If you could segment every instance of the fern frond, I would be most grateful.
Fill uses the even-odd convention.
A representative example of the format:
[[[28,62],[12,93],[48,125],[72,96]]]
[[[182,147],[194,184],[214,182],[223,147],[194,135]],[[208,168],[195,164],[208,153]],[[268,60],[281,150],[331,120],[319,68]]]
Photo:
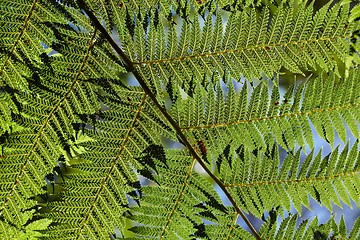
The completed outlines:
[[[51,220],[47,219],[41,219],[32,222],[22,229],[21,230],[15,227],[14,226],[2,221],[0,221],[0,229],[3,229],[1,230],[0,234],[1,239],[14,239],[19,240],[26,239],[33,240],[41,238],[46,236],[47,235],[40,232],[45,229],[51,224]],[[31,214],[27,215],[30,217]]]
[[[128,11],[136,13],[140,12],[144,14],[154,9],[154,8],[159,9],[159,13],[167,17],[171,11],[175,11],[180,14],[184,17],[189,17],[190,13],[194,10],[202,14],[205,12],[205,9],[210,12],[214,12],[218,9],[224,9],[228,10],[241,9],[254,6],[264,6],[268,3],[274,3],[274,0],[269,1],[257,0],[222,0],[218,1],[208,0],[144,0],[118,0],[116,1],[111,1],[111,5],[115,8],[111,9],[107,9],[103,6],[101,6],[105,4],[99,4],[100,1],[95,3],[98,7],[93,9],[105,9],[108,11],[106,14],[102,13],[102,16],[110,16],[117,11],[113,9],[125,9]],[[297,0],[296,3],[300,3],[305,2],[302,0]],[[284,2],[293,3],[293,0],[283,1]]]
[[[263,214],[264,208],[269,210],[278,205],[282,206],[289,211],[291,201],[299,213],[303,204],[309,208],[308,194],[331,210],[331,201],[341,207],[340,200],[351,206],[350,198],[357,202],[359,187],[359,169],[358,165],[359,157],[358,144],[355,144],[349,151],[348,144],[340,155],[337,148],[328,156],[324,158],[321,157],[321,150],[315,157],[313,152],[308,155],[301,164],[301,150],[297,151],[294,155],[288,154],[281,165],[277,147],[264,153],[251,152],[241,147],[221,156],[222,160],[220,168],[220,178],[233,195],[237,197],[237,202],[243,209],[247,209],[253,214],[259,217]]]
[[[313,154],[308,155],[304,162],[300,163],[300,150],[294,155],[288,155],[280,167],[279,154],[276,146],[270,151],[256,154],[243,148],[236,150],[236,154],[230,151],[220,168],[220,179],[224,185],[235,199],[237,204],[241,207],[260,217],[264,214],[264,209],[269,209],[280,204],[289,210],[291,201],[293,201],[296,209],[301,210],[302,203],[308,207],[308,198],[309,194],[331,209],[331,201],[340,204],[340,200],[350,203],[347,194],[354,200],[358,199],[358,191],[359,185],[358,166],[359,155],[356,144],[349,152],[347,148],[340,154],[334,153],[329,157],[321,158],[321,152],[314,157]],[[193,237],[216,239],[251,239],[251,235],[237,226],[238,214],[229,207],[225,208],[219,201],[213,198],[216,194],[209,182],[194,172],[195,161],[186,156],[185,150],[172,150],[166,152],[166,161],[155,155],[151,155],[153,159],[153,168],[155,185],[142,188],[141,205],[132,209],[134,216],[130,217],[139,224],[130,229],[140,236],[151,238],[187,239]],[[275,226],[264,226],[260,233],[266,239],[299,239],[303,236],[313,236],[314,231],[326,231],[327,235],[331,233],[331,229],[318,228],[316,221],[309,226],[305,223],[297,229],[296,224],[296,217],[284,221],[278,230]],[[328,226],[336,227],[336,236],[346,236],[346,229],[344,232],[344,223],[337,225],[335,223]],[[356,223],[352,235],[357,235]],[[211,222],[204,223],[204,219]],[[337,195],[338,191],[343,194]],[[144,157],[149,157],[148,153]]]
[[[268,141],[274,139],[285,149],[293,149],[297,144],[305,148],[307,143],[313,148],[313,136],[311,130],[311,122],[320,136],[331,144],[335,143],[335,129],[342,141],[346,142],[346,124],[355,137],[359,136],[358,123],[360,119],[359,113],[360,95],[358,90],[360,86],[358,80],[360,76],[359,71],[352,70],[349,77],[343,80],[338,80],[333,75],[311,79],[295,88],[291,86],[281,99],[279,87],[273,86],[270,99],[266,84],[261,83],[253,90],[248,101],[248,88],[246,83],[237,94],[233,85],[229,80],[226,99],[223,95],[223,91],[220,87],[220,81],[216,91],[210,86],[206,90],[198,85],[194,92],[194,96],[183,99],[179,98],[172,107],[172,115],[182,130],[190,136],[196,135],[203,140],[205,145],[215,153],[220,153],[231,142],[238,146],[242,144],[251,149],[258,147],[265,149]]]
[[[60,227],[60,229],[68,228],[67,235],[68,237],[76,236],[80,236],[104,238],[113,228],[114,224],[117,226],[123,227],[121,213],[124,213],[124,208],[127,208],[118,204],[110,204],[115,207],[104,206],[103,195],[103,191],[109,191],[109,198],[111,198],[112,191],[116,193],[105,186],[112,175],[121,177],[121,175],[114,171],[120,169],[116,166],[118,162],[122,168],[118,171],[126,171],[130,174],[133,170],[133,167],[139,171],[144,176],[153,179],[152,174],[146,168],[142,170],[141,165],[154,167],[153,162],[147,157],[143,159],[141,157],[139,160],[142,165],[137,164],[133,161],[136,153],[139,154],[143,147],[155,146],[153,144],[149,145],[153,139],[159,139],[159,134],[151,131],[152,124],[146,123],[144,121],[144,125],[138,125],[138,117],[142,117],[144,113],[141,105],[135,105],[138,107],[135,112],[135,117],[125,123],[124,127],[128,127],[128,131],[126,131],[125,137],[120,135],[119,137],[121,146],[117,154],[115,151],[115,161],[108,163],[109,167],[109,171],[107,171],[99,177],[99,172],[93,173],[95,179],[88,177],[91,172],[86,173],[82,172],[78,174],[74,174],[74,177],[83,182],[95,182],[99,179],[101,180],[95,184],[97,185],[90,184],[89,189],[95,188],[99,188],[92,196],[95,194],[96,199],[90,206],[86,205],[78,207],[70,206],[66,203],[63,209],[61,205],[54,205],[55,208],[60,207],[61,214],[69,208],[75,211],[68,210],[72,213],[64,217],[59,216],[57,213],[52,213],[45,215],[55,219],[58,223],[63,223]],[[146,98],[151,99],[150,105],[151,109],[150,113],[154,113],[154,110],[160,111],[155,115],[163,116],[176,131],[185,142],[186,140],[171,118],[166,112],[165,110],[157,100],[155,94],[154,96],[145,84],[143,79],[139,78],[139,74],[135,71],[134,74],[138,79],[145,93],[141,103],[145,103]],[[88,8],[84,2],[80,2],[91,19],[104,36],[111,44],[115,50],[122,58],[129,69],[133,69],[130,61],[125,57],[123,57],[123,53],[111,38],[92,12]],[[114,114],[114,122],[116,126],[123,121],[123,115],[118,112],[122,110],[124,103],[121,103],[121,99],[125,99],[129,94],[122,96],[120,93],[110,94],[118,99],[114,101],[120,105],[118,106],[109,106],[115,109]],[[133,154],[127,150],[126,145],[130,140],[135,140],[139,138],[135,149],[135,154]],[[134,179],[130,176],[124,176],[128,182],[129,189],[138,188],[139,184],[137,181],[131,181]],[[96,154],[104,148],[114,150],[111,145],[104,147],[102,142],[95,145],[94,154]],[[100,209],[105,208],[111,210],[103,212],[105,214],[109,214],[113,217],[109,221],[101,215]],[[69,192],[69,195],[76,194],[79,189],[73,192],[71,188],[77,184],[73,183],[69,185],[69,191],[64,193],[65,197],[67,192]],[[152,117],[151,121],[158,124],[162,122],[162,120],[153,116]],[[105,133],[103,137],[99,137],[102,141],[112,134]],[[192,148],[190,148],[191,152],[196,159],[200,160],[199,158]],[[117,141],[117,138],[111,137],[108,141],[112,143]],[[128,162],[135,164],[128,168],[123,164],[128,164]],[[150,151],[150,155],[159,153],[156,150],[154,151]],[[174,139],[176,138],[175,134],[171,132],[170,136]],[[90,190],[84,189],[86,197]],[[111,212],[120,213],[115,216],[111,215]],[[111,105],[111,102],[104,100],[106,105],[107,104]],[[114,178],[114,185],[116,185],[118,179]],[[238,214],[242,214],[241,210],[236,209]],[[161,128],[166,130],[166,126],[162,124]],[[116,195],[112,200],[116,201],[118,199]],[[58,232],[60,230],[55,227],[54,232]],[[129,134],[136,134],[134,139]],[[127,193],[133,196],[134,192]],[[188,142],[186,146],[191,146]],[[114,86],[112,90],[116,91]],[[111,128],[117,129],[117,126]],[[164,135],[162,130],[160,134]],[[83,178],[82,175],[88,175]],[[126,101],[125,106],[129,103]],[[104,125],[107,121],[103,121]],[[86,169],[82,169],[82,171],[86,171]],[[87,210],[87,214],[83,212]],[[91,151],[92,146],[89,146]],[[125,162],[120,161],[125,159]],[[91,165],[89,169],[93,168]],[[101,161],[102,159],[96,158]],[[80,209],[77,212],[76,209]]]
[[[44,192],[41,188],[45,185],[44,176],[52,171],[62,156],[68,154],[66,150],[75,131],[74,126],[81,122],[81,115],[93,114],[101,108],[97,96],[98,88],[92,83],[96,79],[110,75],[116,80],[115,72],[124,71],[121,65],[112,58],[108,45],[101,42],[97,30],[93,30],[91,33],[77,32],[68,26],[54,23],[52,27],[60,41],[66,39],[72,41],[64,45],[53,45],[54,49],[60,53],[48,58],[47,66],[43,66],[28,79],[30,91],[20,91],[15,95],[20,106],[19,113],[16,117],[16,121],[25,128],[25,130],[11,133],[2,146],[4,154],[0,160],[1,170],[0,187],[1,185],[0,208],[2,216],[8,221],[19,227],[22,222],[22,211],[34,206],[35,201],[28,199]],[[84,16],[82,21],[87,22]]]
[[[356,239],[359,233],[355,226],[359,226],[360,218],[357,218],[354,227],[349,236],[347,236],[346,226],[343,216],[340,220],[340,224],[335,223],[334,217],[324,224],[318,225],[318,218],[312,219],[308,219],[300,223],[300,224],[297,228],[297,215],[293,215],[284,219],[281,223],[279,228],[277,230],[277,224],[274,222],[265,222],[261,228],[260,231],[262,238],[267,239],[333,239]]]
[[[55,38],[53,32],[44,24],[44,20],[59,23],[66,23],[61,16],[57,16],[53,7],[46,1],[31,0],[15,1],[3,0],[0,4],[0,114],[0,134],[9,129],[9,125],[8,121],[12,121],[11,112],[16,110],[15,103],[12,99],[15,91],[23,91],[28,90],[28,78],[31,78],[35,72],[41,69],[41,56],[47,55],[46,48],[49,48],[53,39]]]
[[[282,67],[286,68],[295,73],[301,73],[309,68],[322,69],[327,72],[334,71],[339,75],[338,66],[340,62],[344,62],[349,52],[350,44],[349,39],[355,30],[353,23],[348,22],[349,10],[348,6],[337,4],[333,7],[325,6],[314,15],[312,6],[305,7],[302,3],[297,10],[283,6],[278,9],[275,15],[270,18],[269,10],[265,8],[260,17],[253,8],[232,13],[227,21],[225,31],[223,31],[222,17],[219,11],[213,27],[213,17],[210,13],[205,21],[205,26],[200,30],[198,15],[194,16],[190,21],[183,20],[181,33],[179,42],[176,34],[174,24],[169,24],[168,31],[165,31],[161,21],[150,23],[150,31],[145,31],[139,20],[133,23],[135,30],[131,27],[129,31],[134,31],[133,42],[126,42],[122,45],[138,71],[143,75],[144,79],[166,83],[170,77],[176,82],[187,85],[192,78],[202,79],[204,75],[209,76],[216,72],[222,75],[229,71],[236,79],[243,75],[248,79],[264,75],[271,76]],[[155,18],[151,15],[150,19]]]
[[[357,218],[355,222],[354,223],[353,227],[350,233],[350,239],[358,239],[360,236],[360,218]]]
[[[187,155],[187,151],[181,150],[168,150],[166,153],[166,160],[160,161],[159,157],[154,159],[155,170],[154,179],[157,185],[143,187],[142,190],[141,206],[132,208],[135,214],[131,218],[140,224],[130,229],[139,235],[152,238],[169,239],[188,239],[192,237],[197,237],[204,238],[209,237],[204,230],[205,226],[202,219],[206,219],[210,221],[217,222],[219,213],[221,217],[222,222],[228,222],[231,217],[233,222],[236,221],[238,214],[223,206],[212,185],[195,171],[196,160]],[[232,231],[231,226],[228,230],[228,235]]]
[[[150,172],[142,169],[144,164],[149,164],[147,158],[143,162],[138,159],[144,151],[154,144],[161,144],[161,135],[176,139],[176,137],[172,131],[159,116],[158,109],[155,109],[149,97],[138,87],[123,87],[115,85],[110,88],[114,91],[102,100],[108,109],[101,114],[101,119],[95,123],[95,130],[89,130],[85,133],[95,140],[84,145],[88,152],[82,155],[80,160],[72,164],[72,174],[68,174],[64,184],[63,201],[57,202],[51,205],[52,212],[45,215],[61,225],[49,229],[49,238],[56,238],[60,232],[67,237],[90,237],[96,239],[104,239],[110,234],[114,232],[114,225],[122,231],[125,226],[126,218],[122,217],[129,211],[128,204],[128,197],[134,198],[137,202],[139,197],[136,189],[140,190],[141,185],[134,170],[140,171],[145,177],[151,178]]]
[[[0,81],[0,86],[8,86],[14,89],[21,90],[27,89],[28,84],[27,79],[31,77],[39,66],[39,61],[38,57],[45,52],[44,46],[50,47],[53,39],[55,38],[54,33],[44,24],[44,20],[56,23],[66,23],[62,17],[55,14],[55,9],[47,1],[29,0],[19,1],[3,0],[0,4]]]
[[[235,213],[230,214],[218,214],[216,215],[217,221],[214,223],[210,223],[205,225],[205,230],[206,234],[208,237],[208,239],[237,239],[242,240],[255,239],[251,234],[239,226],[237,221],[238,221],[239,216]],[[230,211],[229,209],[229,213],[231,213],[231,209]]]

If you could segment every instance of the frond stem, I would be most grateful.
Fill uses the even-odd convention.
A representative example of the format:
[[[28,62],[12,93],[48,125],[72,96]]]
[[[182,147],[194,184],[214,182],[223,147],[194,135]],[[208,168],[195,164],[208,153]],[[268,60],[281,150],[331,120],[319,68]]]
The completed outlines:
[[[199,156],[188,141],[186,137],[178,125],[168,113],[165,108],[163,108],[157,100],[155,95],[153,94],[143,78],[140,74],[135,68],[133,63],[125,54],[108,33],[91,10],[90,11],[88,7],[84,0],[77,0],[79,5],[86,13],[97,29],[102,33],[105,38],[114,49],[124,62],[127,71],[132,72],[135,77],[144,91],[151,99],[155,105],[169,122],[177,133],[192,155],[207,173],[220,187],[232,204],[238,214],[242,217],[244,221],[251,231],[254,236],[257,240],[261,240],[259,235],[249,220],[236,203],[234,199],[230,193],[224,185],[207,167],[203,160]]]
[[[134,66],[149,65],[174,62],[181,62],[183,61],[201,58],[219,56],[220,55],[230,54],[253,51],[256,52],[260,50],[267,52],[271,51],[271,49],[282,48],[286,48],[290,45],[299,46],[303,50],[301,45],[308,45],[310,48],[309,43],[330,42],[340,39],[348,38],[352,36],[340,35],[339,36],[329,37],[324,37],[316,39],[305,40],[297,41],[292,41],[280,43],[269,44],[259,45],[234,49],[227,49],[222,51],[208,52],[193,54],[185,56],[168,58],[160,59],[147,60],[135,62],[133,64]]]
[[[309,116],[320,113],[326,112],[339,111],[347,109],[356,108],[360,107],[360,101],[346,105],[321,109],[315,109],[308,111],[303,111],[282,114],[256,118],[245,119],[237,121],[232,122],[220,123],[205,125],[191,126],[181,127],[182,130],[186,131],[198,129],[209,129],[223,127],[227,127],[235,125],[239,125],[248,123],[252,123],[268,121],[274,119],[280,119],[293,117],[305,115]]]
[[[234,187],[248,187],[255,186],[268,185],[287,184],[304,182],[323,181],[331,179],[334,179],[342,177],[351,177],[355,175],[357,175],[360,173],[357,171],[352,171],[354,172],[350,172],[338,174],[330,176],[318,177],[309,178],[297,179],[290,179],[286,180],[270,181],[260,182],[244,183],[240,183],[224,184],[224,186],[229,188]]]

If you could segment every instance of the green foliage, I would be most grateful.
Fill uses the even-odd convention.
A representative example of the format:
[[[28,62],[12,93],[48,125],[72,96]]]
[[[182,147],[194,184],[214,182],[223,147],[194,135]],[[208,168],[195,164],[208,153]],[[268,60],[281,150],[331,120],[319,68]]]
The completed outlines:
[[[296,9],[284,6],[280,6],[270,18],[269,8],[264,8],[260,15],[254,8],[247,9],[230,14],[224,32],[221,11],[216,11],[216,18],[213,24],[213,14],[207,14],[204,27],[200,30],[199,16],[195,14],[182,22],[181,35],[177,37],[175,25],[170,24],[166,35],[160,21],[153,20],[150,24],[148,34],[144,33],[142,24],[136,24],[134,31],[134,42],[125,47],[134,65],[145,78],[157,79],[165,84],[170,77],[179,84],[188,83],[190,79],[195,78],[200,79],[204,76],[210,76],[216,72],[220,75],[229,72],[234,76],[243,76],[251,80],[252,77],[259,77],[263,74],[271,76],[282,67],[286,68],[294,73],[301,73],[310,67],[338,73],[339,62],[345,60],[349,47],[347,38],[352,34],[354,24],[347,19],[349,8],[339,4],[328,9],[328,5],[324,7],[314,15],[312,6],[306,6],[302,4]]]
[[[350,206],[359,199],[359,143],[348,139],[359,138],[360,109],[359,58],[359,7],[346,1],[327,4],[320,9],[300,1],[281,1],[183,0],[134,1],[116,0],[102,1],[7,0],[0,3],[0,239],[107,239],[111,238],[210,239],[295,239],[358,238],[360,219],[356,221],[353,228],[348,230],[343,217],[338,223],[333,219],[319,226],[317,219],[300,219],[302,206],[309,207],[309,195],[332,212],[332,203],[341,206],[342,202]],[[283,71],[306,76],[306,80],[288,87],[284,94],[277,76]],[[312,127],[333,149],[327,157],[317,151]],[[284,218],[279,227],[276,220],[283,210],[290,211],[293,204],[298,214]],[[260,230],[255,229],[245,212],[264,220]],[[136,78],[136,83],[123,81],[128,76]],[[247,230],[239,225],[240,218],[247,226]],[[175,144],[176,148],[168,147],[169,142]],[[340,149],[338,138],[345,147]]]
[[[302,222],[296,229],[296,225],[297,215],[286,217],[281,223],[278,230],[276,224],[270,221],[265,223],[260,230],[261,236],[265,239],[357,239],[358,232],[352,230],[348,238],[347,237],[345,221],[342,217],[338,225],[333,218],[329,220],[326,224],[322,224],[318,227],[318,219],[309,219]],[[354,225],[355,230],[359,224],[359,220],[357,220]]]
[[[313,149],[314,143],[310,124],[312,123],[320,136],[331,144],[335,142],[335,130],[342,141],[346,143],[346,135],[345,122],[354,135],[358,135],[359,107],[359,92],[360,86],[358,82],[359,71],[352,71],[347,79],[337,81],[334,75],[318,77],[314,79],[310,79],[300,85],[289,87],[282,98],[278,87],[274,86],[270,94],[266,85],[262,83],[252,90],[248,97],[248,88],[245,84],[237,94],[232,82],[228,79],[227,93],[225,97],[219,82],[214,86],[210,85],[205,89],[199,85],[195,89],[192,97],[184,99],[179,98],[171,109],[174,119],[183,131],[190,134],[195,132],[212,151],[220,153],[230,143],[236,146],[244,143],[248,149],[254,149],[261,146],[265,150],[269,140],[275,139],[284,149],[294,149],[296,144],[304,148],[307,144]]]
[[[95,232],[99,233],[100,238],[106,238],[106,233],[114,231],[114,224],[120,228],[124,228],[126,221],[120,216],[128,210],[128,201],[125,193],[137,199],[135,188],[140,188],[140,183],[132,168],[141,169],[143,168],[138,158],[144,149],[149,148],[149,144],[161,143],[160,134],[166,136],[172,134],[169,127],[156,115],[160,115],[152,105],[147,95],[138,87],[128,87],[124,88],[115,85],[111,87],[115,94],[106,96],[102,101],[111,109],[101,114],[102,120],[93,125],[98,130],[85,130],[86,134],[96,141],[86,141],[81,145],[89,151],[81,155],[81,159],[77,159],[73,161],[66,180],[63,184],[64,189],[63,198],[64,202],[57,202],[51,205],[52,212],[46,214],[47,218],[52,218],[64,224],[51,228],[51,236],[57,237],[60,232],[68,232],[75,235],[84,234],[97,238]],[[84,218],[73,218],[74,215],[84,215]],[[121,98],[115,95],[127,96]],[[59,217],[59,211],[64,213]]]
[[[295,209],[300,213],[302,204],[310,209],[308,201],[309,195],[324,205],[331,210],[331,201],[341,206],[339,199],[351,206],[349,197],[353,199],[357,198],[357,189],[353,187],[352,180],[357,178],[357,174],[359,170],[358,164],[359,158],[356,144],[349,152],[347,144],[344,151],[338,155],[338,149],[336,148],[331,155],[324,158],[321,157],[321,151],[315,156],[311,152],[301,164],[300,157],[301,152],[300,150],[293,154],[288,154],[281,165],[277,148],[261,153],[245,151],[243,146],[236,150],[237,156],[230,153],[223,154],[219,159],[222,163],[220,167],[220,178],[226,187],[232,192],[234,197],[238,199],[238,203],[242,209],[247,209],[253,214],[260,218],[263,213],[263,209],[270,209],[278,204],[290,212],[290,205],[292,200]],[[337,196],[336,193],[342,193]]]
[[[34,240],[38,239],[42,237],[46,237],[46,234],[43,234],[39,231],[47,229],[47,228],[50,225],[52,221],[48,219],[44,218],[32,222],[22,229],[17,228],[5,222],[0,222],[2,226],[1,228],[3,229],[1,233],[0,232],[0,237],[3,239],[12,239],[21,240],[23,239]]]

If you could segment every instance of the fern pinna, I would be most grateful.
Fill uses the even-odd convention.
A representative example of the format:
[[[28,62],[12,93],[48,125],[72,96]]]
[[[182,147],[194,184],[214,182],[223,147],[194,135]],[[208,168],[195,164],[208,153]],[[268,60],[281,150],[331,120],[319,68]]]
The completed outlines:
[[[12,1],[0,1],[0,167],[0,239],[112,239],[117,238],[140,239],[144,238],[167,239],[314,239],[359,238],[359,218],[351,225],[345,223],[345,218],[332,218],[320,226],[317,218],[304,218],[302,207],[310,208],[309,196],[332,212],[334,205],[359,206],[359,145],[360,99],[358,42],[360,6],[350,1],[329,2],[322,7],[301,1],[279,1],[187,0],[131,1],[127,0],[91,1],[22,0]],[[294,82],[284,90],[282,72],[307,79]],[[314,132],[329,144],[330,154],[324,154],[325,149],[318,151]]]

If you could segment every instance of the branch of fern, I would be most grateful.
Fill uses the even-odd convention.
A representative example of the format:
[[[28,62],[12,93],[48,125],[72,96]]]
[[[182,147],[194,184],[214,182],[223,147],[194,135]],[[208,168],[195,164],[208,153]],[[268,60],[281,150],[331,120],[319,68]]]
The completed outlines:
[[[347,172],[349,173],[344,173],[331,176],[321,177],[310,178],[300,179],[283,180],[277,181],[253,182],[255,183],[240,183],[224,184],[225,187],[248,187],[252,186],[269,185],[273,185],[285,183],[286,184],[292,183],[307,182],[318,181],[322,181],[330,179],[335,179],[341,177],[351,177],[355,175],[359,174],[359,172]]]
[[[274,116],[264,117],[251,119],[238,121],[234,122],[225,123],[221,123],[209,125],[191,126],[185,127],[181,127],[181,130],[188,131],[188,130],[201,129],[205,129],[223,127],[227,127],[233,125],[237,125],[245,123],[258,122],[274,119],[281,119],[287,117],[292,117],[300,115],[312,115],[317,113],[326,112],[337,111],[345,109],[356,108],[360,106],[360,102],[358,102],[354,104],[345,105],[345,106],[329,108],[325,109],[316,109],[312,111],[303,112],[289,113],[276,116]]]
[[[236,210],[237,213],[242,217],[246,224],[249,228],[256,239],[261,240],[259,235],[251,223],[239,207],[229,192],[220,180],[208,169],[206,165],[190,144],[178,125],[167,112],[158,102],[155,95],[153,94],[143,78],[140,74],[135,68],[132,62],[124,53],[121,49],[115,42],[93,13],[88,7],[84,0],[77,0],[79,5],[86,13],[95,26],[99,30],[114,49],[124,62],[127,71],[132,72],[135,77],[144,91],[151,99],[155,105],[169,122],[175,130],[183,142],[187,147],[192,155],[198,162],[212,179],[218,184],[230,201]]]
[[[278,44],[261,45],[257,46],[247,47],[236,49],[230,49],[222,51],[215,52],[203,53],[191,55],[180,57],[161,59],[145,61],[134,62],[133,64],[134,66],[153,65],[151,64],[167,63],[175,61],[181,61],[206,57],[212,57],[215,55],[219,55],[230,54],[249,51],[256,51],[261,49],[267,51],[271,51],[272,48],[281,47],[286,47],[289,45],[296,45],[307,44],[317,42],[330,42],[335,41],[339,39],[344,39],[352,37],[350,36],[352,35],[348,36],[340,36],[329,38],[322,38],[309,40],[297,41],[292,41],[284,43]]]
[[[95,29],[91,40],[86,53],[82,62],[82,64],[77,74],[74,78],[73,82],[69,88],[67,92],[53,108],[41,126],[40,130],[38,131],[36,139],[32,145],[31,149],[28,151],[27,156],[28,156],[25,161],[21,166],[19,172],[16,177],[14,183],[12,187],[6,194],[5,200],[0,208],[0,212],[1,211],[6,208],[7,203],[10,199],[10,197],[17,186],[20,182],[20,180],[24,173],[25,168],[30,161],[31,163],[31,160],[29,156],[36,153],[36,147],[39,146],[41,137],[46,131],[46,127],[48,127],[51,120],[55,115],[55,114],[60,107],[61,107],[63,102],[67,99],[74,89],[76,85],[80,80],[79,77],[81,73],[81,72],[85,65],[88,57],[89,57],[91,48],[94,46],[94,41],[92,41],[95,37],[98,31],[99,30]]]
[[[83,228],[86,224],[89,218],[96,207],[98,200],[101,196],[102,190],[106,187],[110,177],[112,173],[115,169],[118,163],[121,162],[122,164],[121,158],[123,150],[127,150],[126,145],[128,141],[131,141],[130,134],[134,129],[134,126],[142,111],[142,107],[145,103],[146,102],[147,94],[144,94],[144,95],[140,104],[137,112],[135,115],[133,121],[132,119],[132,124],[127,133],[120,147],[119,152],[119,153],[116,158],[112,163],[106,176],[103,180],[95,197],[93,201],[93,203],[89,209],[86,216],[85,216],[78,229],[81,232]],[[123,169],[127,169],[127,167],[123,165]],[[80,238],[80,234],[79,233],[78,238]]]

